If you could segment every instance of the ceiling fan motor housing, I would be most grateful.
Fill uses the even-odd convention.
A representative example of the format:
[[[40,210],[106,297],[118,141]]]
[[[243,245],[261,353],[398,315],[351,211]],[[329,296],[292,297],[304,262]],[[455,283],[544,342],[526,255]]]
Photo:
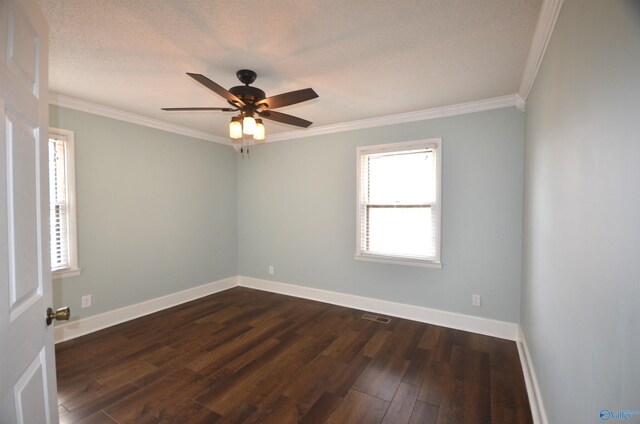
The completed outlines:
[[[247,105],[253,105],[259,101],[264,100],[266,96],[264,91],[258,88],[250,86],[236,86],[229,89],[229,92],[236,96],[241,100]],[[232,106],[238,106],[231,101],[228,101]]]

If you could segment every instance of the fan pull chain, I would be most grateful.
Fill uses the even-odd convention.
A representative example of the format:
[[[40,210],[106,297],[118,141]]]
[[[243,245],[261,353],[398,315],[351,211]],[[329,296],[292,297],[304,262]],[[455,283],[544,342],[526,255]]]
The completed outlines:
[[[240,148],[241,158],[244,159],[250,159],[250,151],[248,142],[245,146],[244,141]]]

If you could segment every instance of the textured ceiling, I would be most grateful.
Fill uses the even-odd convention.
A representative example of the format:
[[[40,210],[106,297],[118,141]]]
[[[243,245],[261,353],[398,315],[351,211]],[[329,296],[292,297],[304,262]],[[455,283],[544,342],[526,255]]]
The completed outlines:
[[[187,76],[186,72],[202,73],[226,88],[240,84],[235,75],[236,70],[248,67],[259,74],[254,85],[264,90],[267,96],[312,86],[319,95],[319,99],[277,110],[313,121],[314,127],[407,112],[512,94],[518,90],[542,0],[350,0],[239,1],[183,0],[39,0],[50,27],[50,90],[55,92],[225,137],[232,114],[216,112],[162,112],[160,107],[227,106],[226,102]],[[267,121],[267,135],[298,128]]]

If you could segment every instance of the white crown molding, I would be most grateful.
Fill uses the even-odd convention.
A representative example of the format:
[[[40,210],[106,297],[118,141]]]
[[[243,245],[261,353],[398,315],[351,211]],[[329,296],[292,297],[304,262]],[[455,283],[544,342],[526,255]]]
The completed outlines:
[[[73,320],[61,325],[57,325],[54,330],[54,341],[58,343],[72,339],[159,311],[215,293],[238,286],[237,277],[234,276],[153,299],[77,320]]]
[[[521,326],[518,326],[518,335],[517,346],[523,372],[534,424],[548,424],[548,421],[544,407],[536,374],[533,365],[524,333]]]
[[[212,134],[178,125],[151,118],[114,108],[73,97],[51,92],[49,95],[49,104],[102,116],[139,125],[153,128],[186,136],[227,145],[231,144],[229,140]]]
[[[243,276],[238,276],[238,282],[239,286],[288,295],[376,313],[447,327],[515,341],[518,336],[518,324],[473,316],[413,305],[404,304],[330,291]]]
[[[412,112],[366,119],[316,127],[311,129],[295,130],[273,134],[267,137],[267,142],[274,142],[361,129],[365,129],[453,116],[508,107],[516,107],[520,110],[524,110],[524,102],[520,96],[514,94],[504,96],[446,106],[438,107]],[[225,145],[233,145],[228,139],[197,130],[173,124],[73,97],[51,92],[49,100],[50,104],[136,124],[213,142]]]
[[[539,16],[534,33],[521,84],[517,95],[525,102],[532,88],[549,42],[564,0],[543,0]]]
[[[267,142],[271,142],[295,139],[340,132],[378,127],[447,117],[482,111],[518,106],[518,101],[515,94],[464,103],[432,108],[418,111],[372,118],[316,127],[309,129],[288,131],[267,136]]]

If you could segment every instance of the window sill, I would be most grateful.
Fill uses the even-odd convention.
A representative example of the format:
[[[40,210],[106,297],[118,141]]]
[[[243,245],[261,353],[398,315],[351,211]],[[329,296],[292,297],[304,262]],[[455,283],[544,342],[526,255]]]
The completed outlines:
[[[75,268],[77,269],[67,269],[55,271],[53,271],[52,275],[52,279],[59,279],[77,276],[81,274],[81,269],[79,268]]]
[[[416,259],[393,257],[386,256],[368,255],[357,254],[353,256],[355,260],[369,262],[374,262],[401,265],[415,266],[420,267],[436,269],[442,269],[442,263],[438,262]]]

